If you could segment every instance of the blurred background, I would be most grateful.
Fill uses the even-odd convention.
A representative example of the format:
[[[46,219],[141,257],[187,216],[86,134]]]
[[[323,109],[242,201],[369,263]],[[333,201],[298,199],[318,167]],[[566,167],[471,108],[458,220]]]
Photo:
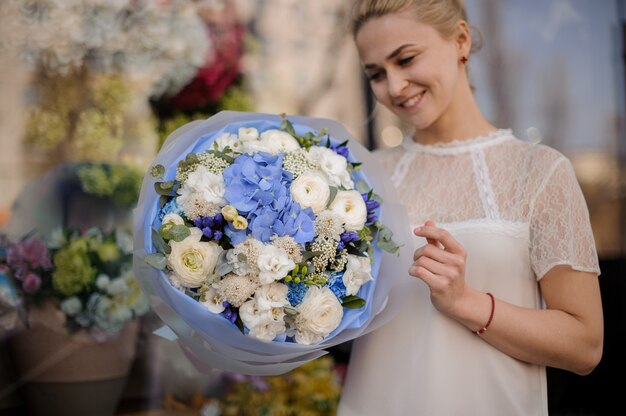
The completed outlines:
[[[127,222],[143,175],[168,133],[191,120],[206,118],[222,110],[296,114],[335,119],[370,149],[399,145],[406,128],[372,99],[345,21],[350,2],[331,0],[1,0],[0,11],[0,225],[9,237],[36,225],[42,228],[60,224],[82,227],[96,225],[104,229]],[[466,0],[470,21],[482,35],[482,48],[470,58],[470,75],[478,102],[488,119],[498,127],[511,128],[520,139],[548,144],[571,158],[588,205],[602,269],[601,283],[606,325],[605,353],[599,368],[585,378],[549,369],[550,414],[606,414],[619,403],[619,385],[608,381],[626,370],[620,347],[626,342],[626,309],[623,305],[626,243],[626,151],[625,130],[626,102],[626,2],[622,0]],[[246,378],[231,374],[197,372],[175,343],[152,334],[160,327],[159,319],[149,311],[136,309],[125,327],[127,365],[114,373],[95,368],[92,375],[62,378],[70,370],[48,368],[60,363],[81,367],[69,346],[83,341],[59,341],[56,351],[68,352],[46,362],[22,364],[15,354],[24,353],[24,343],[17,345],[13,335],[20,320],[11,312],[11,288],[0,295],[0,414],[47,414],[54,407],[66,414],[91,414],[89,386],[111,393],[108,410],[100,406],[101,414],[333,414],[349,354],[349,344],[336,348],[329,356],[294,374],[276,378]],[[85,363],[100,360],[100,355],[86,354]],[[32,407],[32,393],[42,405]],[[37,352],[27,351],[32,362]]]

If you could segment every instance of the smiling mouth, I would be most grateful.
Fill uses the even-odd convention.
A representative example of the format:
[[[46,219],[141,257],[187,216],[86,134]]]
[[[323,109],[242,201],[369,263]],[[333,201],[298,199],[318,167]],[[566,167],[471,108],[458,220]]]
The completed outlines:
[[[404,108],[410,108],[416,105],[421,99],[424,95],[426,91],[423,91],[417,95],[412,97],[401,103],[399,105]]]

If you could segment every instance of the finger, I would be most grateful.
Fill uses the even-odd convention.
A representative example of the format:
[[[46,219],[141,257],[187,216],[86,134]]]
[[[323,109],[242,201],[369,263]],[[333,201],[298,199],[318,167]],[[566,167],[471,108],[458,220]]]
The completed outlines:
[[[420,236],[429,239],[433,239],[439,242],[444,246],[446,251],[457,254],[465,255],[465,251],[462,245],[455,239],[452,236],[448,231],[441,228],[430,226],[425,226],[417,228],[414,232],[416,236]]]
[[[424,267],[420,266],[412,265],[409,269],[409,275],[420,279],[432,289],[432,287],[437,286],[438,282],[437,283],[437,278],[434,274]]]
[[[434,227],[437,225],[431,220],[427,220],[424,225],[427,226]],[[438,246],[438,242],[437,241],[433,239],[427,238],[427,242],[434,245]]]
[[[413,257],[413,262],[424,256],[428,257],[441,263],[456,264],[457,262],[456,258],[458,255],[448,252],[441,248],[439,244],[435,245],[431,244],[427,244],[415,250]]]
[[[453,268],[447,264],[441,263],[428,257],[421,257],[412,265],[424,267],[427,270],[433,274],[437,276],[453,276],[454,272]]]

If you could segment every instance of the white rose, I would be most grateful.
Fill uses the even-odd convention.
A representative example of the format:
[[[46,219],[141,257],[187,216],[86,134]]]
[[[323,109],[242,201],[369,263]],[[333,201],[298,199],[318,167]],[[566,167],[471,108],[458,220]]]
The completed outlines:
[[[354,184],[347,169],[347,159],[328,148],[318,146],[314,146],[309,149],[308,157],[311,161],[320,167],[320,169],[326,176],[331,186],[341,186],[346,189],[354,189]]]
[[[290,304],[287,297],[288,291],[288,286],[282,283],[274,282],[274,283],[263,285],[256,290],[254,297],[257,303],[257,307],[261,310],[270,310],[274,308],[281,308]]]
[[[343,219],[345,231],[357,231],[363,228],[367,219],[367,208],[361,194],[355,190],[351,190],[347,191],[338,191],[333,201],[330,205],[330,210],[334,212]]]
[[[200,303],[207,308],[211,312],[215,314],[219,314],[223,312],[225,308],[223,304],[223,300],[217,293],[215,288],[210,287],[205,294],[205,301]]]
[[[295,268],[295,263],[290,258],[284,249],[269,244],[264,246],[258,257],[257,264],[260,271],[259,278],[262,284],[268,284],[281,279],[287,276],[288,272]]]
[[[293,200],[295,201],[303,208],[311,207],[314,213],[318,213],[325,209],[328,203],[330,196],[330,190],[328,181],[322,173],[315,170],[311,170],[303,173],[292,182],[290,189]]]
[[[174,213],[170,213],[165,215],[162,221],[162,225],[170,224],[175,225],[183,225],[185,224],[184,219],[179,215]]]
[[[346,287],[346,295],[356,295],[361,286],[370,280],[372,281],[370,257],[362,257],[349,254],[346,269],[342,279],[345,287]]]
[[[226,204],[224,197],[225,189],[223,175],[218,175],[211,172],[203,165],[198,165],[194,171],[190,173],[182,188],[177,191],[180,196],[177,199],[177,203],[181,206],[185,205],[186,201],[194,197],[198,197],[206,202],[222,206]]]
[[[297,343],[309,345],[320,341],[338,327],[343,317],[343,308],[339,301],[333,292],[327,287],[310,286],[304,298],[297,308],[298,312],[295,320],[296,330],[295,338]]]
[[[223,250],[219,245],[214,242],[201,242],[202,231],[195,227],[190,228],[191,234],[180,243],[170,239],[171,253],[167,256],[168,264],[180,282],[185,286],[191,288],[199,287],[202,283],[206,281],[209,274],[213,273],[215,268],[218,257]]]
[[[281,153],[286,153],[300,149],[300,144],[295,138],[288,133],[277,129],[271,129],[261,133],[260,140],[264,148],[270,153],[274,155]]]

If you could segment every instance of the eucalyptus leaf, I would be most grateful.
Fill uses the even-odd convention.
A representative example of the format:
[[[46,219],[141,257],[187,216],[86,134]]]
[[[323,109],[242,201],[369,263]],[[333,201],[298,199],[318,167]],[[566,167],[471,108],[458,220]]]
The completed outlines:
[[[159,229],[159,234],[166,240],[172,240],[176,242],[181,242],[190,235],[190,231],[188,227],[184,225],[164,224]]]
[[[171,250],[171,248],[169,245],[163,238],[157,230],[153,228],[152,231],[152,241],[154,245],[158,252],[166,254],[170,254]]]
[[[221,277],[227,274],[233,270],[233,266],[227,262],[227,251],[222,251],[218,257],[217,260],[215,270],[215,274],[219,277]]]
[[[146,255],[145,259],[146,263],[155,268],[161,270],[165,269],[165,268],[167,264],[167,258],[164,254],[158,253],[153,253]]]
[[[161,179],[163,176],[165,172],[165,169],[163,165],[159,164],[155,165],[154,165],[151,170],[151,176],[155,179]]]
[[[357,189],[359,193],[363,194],[364,193],[368,193],[370,190],[370,186],[363,180],[361,179],[357,181],[356,186]]]

